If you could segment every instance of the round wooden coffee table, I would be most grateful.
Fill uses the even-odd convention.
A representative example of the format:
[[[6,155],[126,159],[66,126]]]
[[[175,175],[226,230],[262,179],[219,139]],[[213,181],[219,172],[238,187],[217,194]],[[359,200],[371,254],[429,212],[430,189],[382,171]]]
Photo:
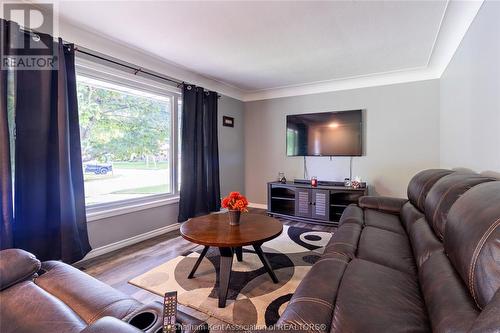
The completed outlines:
[[[193,278],[196,271],[202,260],[211,246],[219,248],[220,256],[219,288],[218,292],[219,296],[218,306],[222,308],[225,306],[234,255],[235,253],[238,261],[243,261],[242,246],[252,245],[254,249],[274,283],[278,283],[278,280],[260,246],[265,242],[277,237],[282,233],[283,227],[281,223],[275,219],[264,215],[243,213],[241,216],[240,225],[236,226],[230,225],[227,213],[220,213],[197,217],[183,223],[180,229],[181,235],[187,240],[205,246],[195,264],[188,278]]]

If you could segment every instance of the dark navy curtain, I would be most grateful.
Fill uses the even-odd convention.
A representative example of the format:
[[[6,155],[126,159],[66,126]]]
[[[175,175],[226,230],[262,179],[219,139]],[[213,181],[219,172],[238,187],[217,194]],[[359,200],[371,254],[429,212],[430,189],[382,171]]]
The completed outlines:
[[[0,250],[13,247],[13,241],[12,226],[13,220],[12,185],[11,170],[10,147],[10,140],[8,120],[8,72],[5,70],[0,70],[0,183],[1,199],[0,211],[1,215],[0,234]],[[5,45],[8,44],[8,27],[7,22],[2,20],[1,23],[1,40]]]
[[[181,222],[193,217],[207,214],[211,212],[220,210],[220,192],[218,147],[217,110],[218,96],[216,92],[206,91],[201,87],[184,84],[183,89],[182,134],[181,154],[182,158],[181,167],[181,181],[179,211],[179,221]]]
[[[70,263],[80,260],[90,251],[86,221],[77,98],[74,56],[74,46],[65,45],[61,39],[54,41],[52,36],[40,34],[41,41],[46,45],[54,46],[57,54],[58,70],[16,70],[15,75],[15,125],[16,129],[15,146],[14,199],[13,246],[33,253],[41,260],[60,260]],[[29,34],[21,33],[24,38],[32,38]]]

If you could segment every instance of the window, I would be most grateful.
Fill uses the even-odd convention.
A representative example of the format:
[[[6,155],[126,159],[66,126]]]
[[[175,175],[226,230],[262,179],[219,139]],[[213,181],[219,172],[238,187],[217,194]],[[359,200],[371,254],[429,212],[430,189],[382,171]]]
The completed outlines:
[[[92,71],[87,68],[77,67],[77,85],[81,141],[86,205],[97,207],[118,204],[126,205],[134,202],[155,199],[159,197],[173,196],[178,193],[178,177],[179,151],[178,146],[180,107],[180,97],[178,93],[162,89],[161,84],[152,85],[141,78],[132,78]]]
[[[181,175],[181,149],[182,125],[181,127],[182,121],[182,99],[178,97],[178,102],[177,107],[179,111],[178,110],[177,126],[178,132],[177,159],[178,166],[177,171],[177,191],[180,191]]]
[[[10,154],[12,179],[14,182],[15,176],[14,177],[15,162],[15,100],[15,80],[14,71],[10,70],[7,73],[7,120],[9,133],[10,143]]]

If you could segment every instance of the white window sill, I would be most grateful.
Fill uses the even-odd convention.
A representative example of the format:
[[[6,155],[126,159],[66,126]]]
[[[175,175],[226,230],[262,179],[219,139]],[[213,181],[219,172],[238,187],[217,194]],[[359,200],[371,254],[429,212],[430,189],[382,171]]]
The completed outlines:
[[[145,198],[138,201],[134,200],[118,203],[113,203],[96,206],[87,207],[87,222],[92,222],[116,216],[122,215],[158,207],[176,204],[180,201],[178,196],[169,196],[167,197],[163,197]]]

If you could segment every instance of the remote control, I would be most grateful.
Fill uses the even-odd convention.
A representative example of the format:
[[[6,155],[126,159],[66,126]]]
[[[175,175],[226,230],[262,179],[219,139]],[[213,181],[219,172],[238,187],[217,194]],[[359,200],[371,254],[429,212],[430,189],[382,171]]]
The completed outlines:
[[[176,322],[177,300],[177,291],[172,291],[174,292],[169,292],[165,293],[164,300],[163,326],[163,333],[176,333]]]

